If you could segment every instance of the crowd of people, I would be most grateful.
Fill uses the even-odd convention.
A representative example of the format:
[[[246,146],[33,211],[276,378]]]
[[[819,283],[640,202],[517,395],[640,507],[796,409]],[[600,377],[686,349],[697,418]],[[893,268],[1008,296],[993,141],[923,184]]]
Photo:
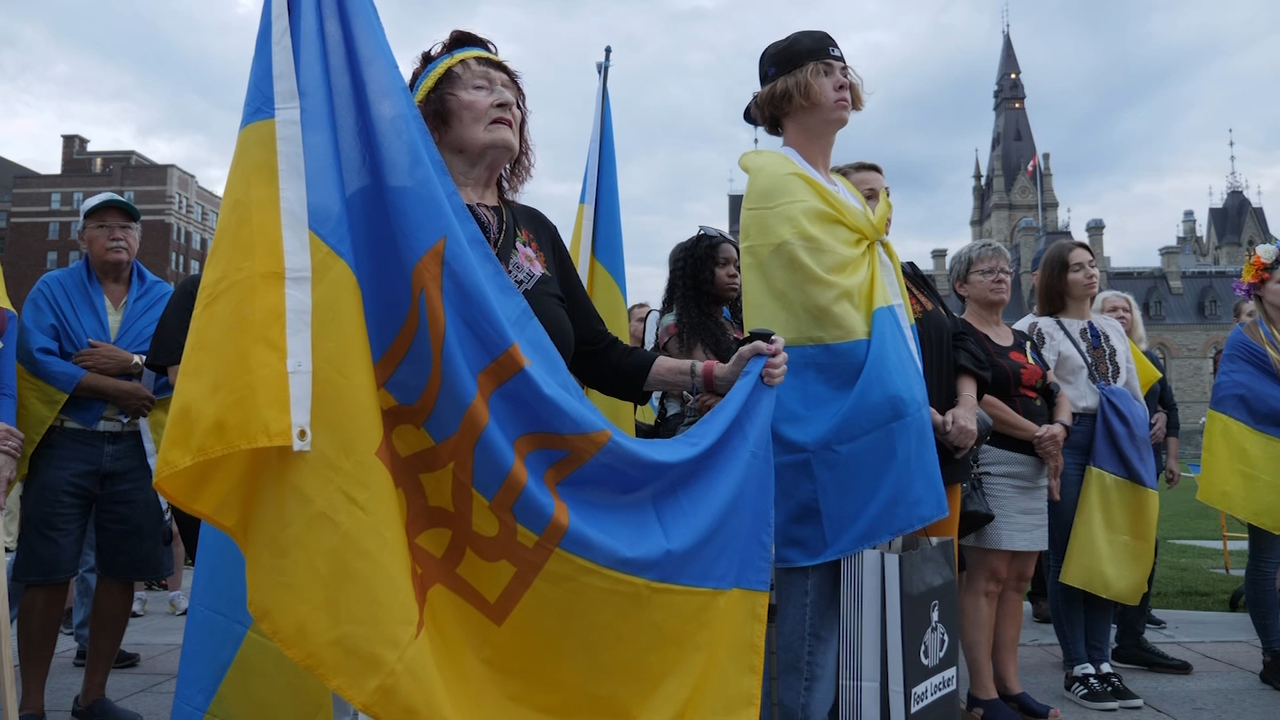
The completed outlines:
[[[1192,672],[1142,637],[1151,617],[1148,596],[1129,608],[1061,580],[1092,448],[1101,394],[1117,387],[1150,418],[1150,447],[1130,448],[1172,487],[1179,481],[1177,406],[1167,380],[1143,393],[1131,346],[1146,350],[1140,309],[1129,295],[1101,291],[1097,258],[1088,244],[1066,240],[1044,248],[1035,260],[1036,311],[1011,326],[1003,321],[1014,271],[1007,248],[983,239],[954,253],[946,280],[959,305],[951,306],[927,273],[898,259],[888,239],[892,216],[885,170],[875,162],[832,163],[835,138],[864,103],[861,83],[832,37],[816,30],[795,33],[767,47],[759,62],[761,91],[748,103],[743,119],[782,139],[782,150],[753,152],[742,160],[750,175],[740,237],[704,226],[673,249],[662,303],[631,307],[629,343],[611,334],[597,312],[554,225],[537,209],[515,201],[533,169],[526,99],[520,77],[483,36],[459,30],[421,55],[408,83],[425,124],[484,240],[582,385],[653,410],[637,427],[645,437],[675,438],[717,407],[756,355],[765,355],[763,382],[780,386],[774,443],[788,459],[776,467],[776,684],[765,679],[761,718],[827,719],[838,702],[839,561],[888,537],[857,545],[842,525],[858,522],[862,507],[834,507],[826,483],[874,486],[881,500],[916,482],[920,501],[890,503],[902,528],[955,544],[963,647],[970,679],[964,710],[987,720],[1062,717],[1060,710],[1029,695],[1019,681],[1018,652],[1024,598],[1041,565],[1049,616],[1063,654],[1065,698],[1089,709],[1110,710],[1144,705],[1114,667]],[[23,481],[20,538],[10,580],[22,670],[21,720],[43,719],[46,681],[59,628],[71,618],[86,673],[72,716],[105,720],[141,718],[105,697],[109,670],[138,662],[119,646],[129,617],[146,611],[134,583],[167,581],[173,613],[186,612],[180,574],[184,555],[195,557],[199,525],[176,508],[168,509],[151,486],[155,440],[147,419],[161,413],[175,385],[200,280],[196,275],[174,289],[137,263],[141,213],[128,200],[107,192],[81,205],[83,260],[42,276],[18,319],[7,314],[0,365],[0,481]],[[843,417],[852,396],[806,393],[787,373],[854,378],[886,363],[899,396],[886,423],[928,455],[899,457],[902,478],[859,475],[881,448],[861,445],[840,427],[820,427],[823,445],[810,444],[784,413],[802,407],[808,419]],[[1265,650],[1262,680],[1280,690],[1280,613],[1275,592],[1275,528],[1250,527],[1251,544],[1273,549],[1250,559],[1249,609]],[[1273,252],[1246,292],[1255,302],[1240,331],[1275,363],[1272,391],[1280,388],[1280,273]],[[980,482],[994,519],[974,533],[959,534],[965,486]],[[752,337],[760,319],[783,317],[794,321],[793,361],[782,337]],[[789,316],[761,306],[763,297],[787,299]],[[819,345],[829,350],[822,368],[805,367]],[[800,473],[796,454],[828,457]],[[862,284],[840,283],[846,269],[857,268]],[[838,256],[839,269],[802,261]],[[652,312],[657,328],[648,344],[644,327]],[[74,602],[68,616],[69,581],[75,577]]]

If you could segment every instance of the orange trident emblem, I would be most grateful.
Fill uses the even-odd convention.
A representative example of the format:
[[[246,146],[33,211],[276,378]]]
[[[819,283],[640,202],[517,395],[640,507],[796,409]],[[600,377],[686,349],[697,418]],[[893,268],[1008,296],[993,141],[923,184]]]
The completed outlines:
[[[440,440],[430,438],[422,428],[433,411],[443,380],[443,349],[446,331],[443,292],[445,239],[441,239],[416,265],[412,274],[412,300],[407,318],[386,353],[375,364],[375,376],[382,400],[383,438],[377,453],[402,495],[404,522],[419,613],[417,633],[423,630],[427,595],[434,586],[443,585],[498,626],[504,623],[532,585],[567,531],[570,515],[555,486],[594,456],[609,441],[609,430],[575,435],[533,433],[517,438],[513,445],[515,460],[496,494],[488,502],[474,490],[473,475],[476,446],[490,419],[489,397],[529,364],[514,343],[478,374],[476,391],[453,436]],[[513,506],[528,485],[527,455],[538,450],[561,450],[566,454],[546,470],[543,480],[555,504],[550,521],[530,546],[520,540]],[[420,307],[425,307],[427,333],[431,349],[431,370],[423,392],[412,405],[399,404],[385,387],[407,355],[420,329]],[[502,566],[503,584],[470,581],[464,568],[478,563]],[[478,520],[486,529],[476,529]]]

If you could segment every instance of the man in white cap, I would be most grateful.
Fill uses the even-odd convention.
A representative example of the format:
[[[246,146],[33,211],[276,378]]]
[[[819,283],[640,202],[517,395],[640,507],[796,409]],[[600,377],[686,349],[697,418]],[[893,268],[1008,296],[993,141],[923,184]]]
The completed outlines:
[[[19,475],[26,469],[20,553],[14,559],[13,580],[26,586],[18,614],[19,657],[23,672],[20,720],[44,719],[44,694],[69,580],[76,575],[86,538],[92,526],[98,576],[93,598],[84,682],[72,705],[72,717],[78,720],[141,720],[142,716],[105,698],[106,683],[128,622],[134,582],[163,579],[170,574],[172,562],[165,517],[155,492],[140,421],[170,389],[167,380],[143,385],[144,353],[172,289],[135,260],[141,233],[139,209],[119,195],[104,192],[82,202],[79,238],[85,261],[44,274],[30,293],[21,315],[17,353],[19,365],[27,377],[19,404],[19,424],[27,438]]]

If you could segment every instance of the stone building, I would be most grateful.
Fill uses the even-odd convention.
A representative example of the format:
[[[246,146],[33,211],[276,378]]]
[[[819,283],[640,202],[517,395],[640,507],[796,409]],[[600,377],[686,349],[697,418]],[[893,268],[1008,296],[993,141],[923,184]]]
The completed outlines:
[[[1116,267],[1105,254],[1105,223],[1101,218],[1087,221],[1084,237],[1099,259],[1101,288],[1125,291],[1135,297],[1143,312],[1149,347],[1163,362],[1178,402],[1183,429],[1181,447],[1185,454],[1198,455],[1201,442],[1200,420],[1207,412],[1216,364],[1227,336],[1232,328],[1233,282],[1240,274],[1243,260],[1257,243],[1274,241],[1260,199],[1255,205],[1235,169],[1234,142],[1231,169],[1220,204],[1209,208],[1207,228],[1202,233],[1193,210],[1184,210],[1176,237],[1159,249],[1159,265],[1139,267]],[[1038,154],[1028,117],[1022,73],[1008,32],[1004,35],[994,95],[995,120],[985,177],[975,158],[972,212],[970,218],[970,239],[993,239],[1009,248],[1014,263],[1013,294],[1005,318],[1012,323],[1035,306],[1031,262],[1037,250],[1062,240],[1075,238],[1070,228],[1060,222],[1049,153]],[[951,296],[946,277],[947,250],[934,250],[931,269],[942,294]],[[1033,163],[1038,163],[1041,176],[1038,194]]]

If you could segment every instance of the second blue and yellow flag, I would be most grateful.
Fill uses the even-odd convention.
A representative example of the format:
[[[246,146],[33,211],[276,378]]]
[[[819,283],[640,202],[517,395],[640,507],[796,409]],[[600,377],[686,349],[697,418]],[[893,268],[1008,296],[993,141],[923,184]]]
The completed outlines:
[[[267,0],[237,145],[213,252],[203,279],[157,473],[160,491],[226,533],[201,556],[187,638],[179,679],[174,717],[311,718],[325,716],[329,689],[377,718],[755,718],[759,710],[772,538],[772,456],[769,428],[775,394],[758,380],[758,359],[726,399],[689,433],[660,445],[623,436],[586,399],[541,326],[480,237],[405,87],[371,0]]]

